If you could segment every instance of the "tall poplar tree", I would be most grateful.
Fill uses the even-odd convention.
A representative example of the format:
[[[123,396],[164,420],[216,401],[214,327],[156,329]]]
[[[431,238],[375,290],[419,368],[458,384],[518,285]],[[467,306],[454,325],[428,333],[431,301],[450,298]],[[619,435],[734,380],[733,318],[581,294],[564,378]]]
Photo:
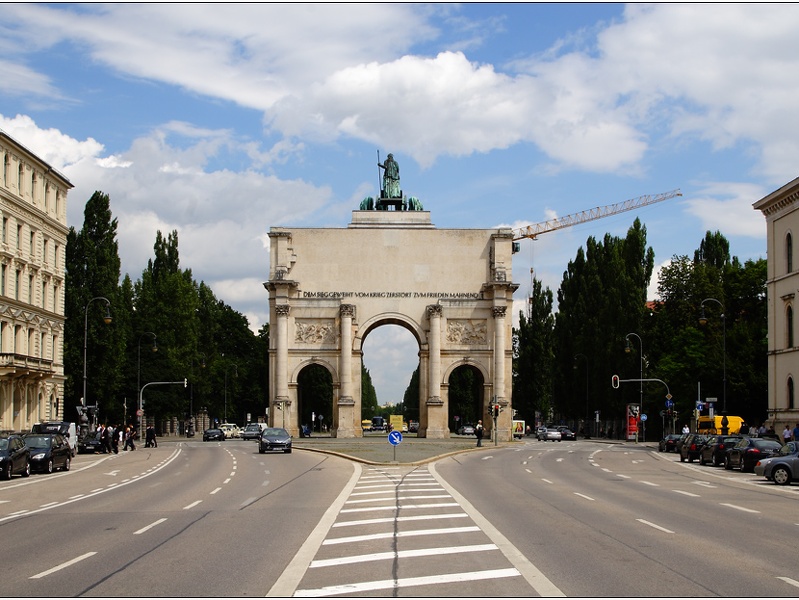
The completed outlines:
[[[120,276],[120,263],[117,238],[117,220],[112,217],[109,196],[97,190],[87,202],[84,211],[84,223],[80,231],[70,228],[67,238],[65,273],[65,312],[64,361],[66,378],[65,391],[65,419],[78,419],[76,408],[82,404],[85,371],[86,391],[85,405],[99,407],[99,419],[106,417],[107,409],[117,406],[122,379],[127,316],[120,306],[119,282]],[[106,301],[110,303],[111,323],[105,325]],[[86,358],[82,355],[85,343]]]

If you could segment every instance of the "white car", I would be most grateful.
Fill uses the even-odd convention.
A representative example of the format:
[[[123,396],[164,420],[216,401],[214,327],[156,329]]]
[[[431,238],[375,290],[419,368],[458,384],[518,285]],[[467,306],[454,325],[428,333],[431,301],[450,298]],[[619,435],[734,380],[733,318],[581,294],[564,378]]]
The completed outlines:
[[[219,427],[225,434],[226,439],[235,438],[240,437],[240,431],[239,427],[235,424],[231,423],[222,423]]]
[[[561,433],[558,429],[552,428],[539,428],[539,430],[537,433],[537,439],[540,441],[562,441],[562,437]]]

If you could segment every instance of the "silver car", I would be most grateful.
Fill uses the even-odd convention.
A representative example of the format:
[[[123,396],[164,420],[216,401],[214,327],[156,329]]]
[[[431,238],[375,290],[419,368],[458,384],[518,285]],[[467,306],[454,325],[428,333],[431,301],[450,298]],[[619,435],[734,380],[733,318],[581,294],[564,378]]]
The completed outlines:
[[[562,436],[561,431],[555,428],[539,428],[537,435],[537,439],[540,441],[562,441]]]
[[[763,459],[757,462],[754,468],[755,475],[761,475],[779,485],[789,485],[793,481],[799,481],[799,441],[791,441],[782,446],[778,453],[772,457]]]

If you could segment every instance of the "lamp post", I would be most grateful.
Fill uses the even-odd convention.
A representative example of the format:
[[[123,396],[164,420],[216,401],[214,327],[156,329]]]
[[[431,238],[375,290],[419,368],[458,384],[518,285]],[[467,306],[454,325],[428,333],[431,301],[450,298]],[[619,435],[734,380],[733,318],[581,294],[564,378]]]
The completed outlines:
[[[625,353],[631,353],[633,349],[629,339],[631,335],[638,339],[640,352],[640,389],[639,412],[639,417],[644,414],[643,409],[643,349],[641,337],[638,334],[630,332],[625,337],[626,342],[625,349]],[[642,441],[645,442],[645,425],[646,421],[643,421],[643,432]],[[638,435],[636,430],[636,443],[638,440]]]
[[[227,378],[228,368],[231,366],[234,368],[235,374],[237,376],[237,364],[232,364],[232,365],[226,365],[225,370],[224,393],[224,422],[228,423],[227,422]]]
[[[85,307],[84,337],[83,360],[83,395],[81,399],[81,403],[85,411],[87,404],[86,400],[87,392],[87,344],[88,322],[88,311],[90,304],[96,300],[101,300],[105,302],[106,306],[106,314],[103,318],[104,324],[109,324],[113,321],[110,312],[110,301],[104,297],[100,296],[91,298],[87,303]]]
[[[706,325],[708,321],[707,317],[705,315],[704,306],[706,302],[716,302],[720,307],[722,312],[720,316],[723,327],[723,378],[722,401],[722,410],[723,418],[722,429],[726,429],[726,350],[726,318],[724,305],[718,300],[714,298],[705,298],[700,305],[701,311],[699,321],[700,325]],[[722,431],[723,435],[727,433],[726,431]]]
[[[152,336],[153,339],[152,352],[157,352],[157,336],[152,332],[145,332],[140,335],[138,341],[138,352],[137,375],[137,398],[141,397],[140,371],[141,373],[141,341],[143,337],[147,335]],[[143,414],[141,415],[137,415],[140,421],[140,425],[139,429],[141,438]],[[138,407],[141,411],[141,406]]]
[[[193,404],[193,380],[190,390],[190,404],[189,421],[187,429],[187,437],[194,437],[194,427]],[[204,353],[200,353],[201,359],[200,365],[203,370],[206,366],[206,357]],[[192,356],[192,361],[191,368],[192,380],[194,373],[193,369],[194,367],[194,356]]]
[[[577,370],[577,364],[576,362],[579,357],[583,358],[585,362],[586,378],[585,388],[586,404],[586,414],[584,426],[584,436],[588,437],[589,410],[589,369],[588,360],[587,356],[581,353],[577,353],[574,357],[575,362],[574,369]]]

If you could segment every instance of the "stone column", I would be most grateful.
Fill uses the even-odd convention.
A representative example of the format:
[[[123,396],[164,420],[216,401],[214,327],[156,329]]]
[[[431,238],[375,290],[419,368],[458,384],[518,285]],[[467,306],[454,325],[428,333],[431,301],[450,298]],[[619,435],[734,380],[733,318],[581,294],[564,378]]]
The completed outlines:
[[[504,403],[505,384],[505,322],[506,306],[496,306],[492,308],[492,313],[495,321],[494,340],[494,394],[496,402],[502,404]]]
[[[275,310],[277,318],[276,345],[276,358],[275,375],[276,379],[275,392],[275,402],[280,403],[283,410],[288,409],[287,403],[289,399],[288,392],[288,318],[290,311],[290,304],[275,305]]]
[[[340,307],[340,359],[339,363],[340,375],[340,394],[338,400],[338,416],[334,432],[335,437],[341,437],[352,438],[362,434],[359,417],[361,411],[356,411],[352,382],[352,322],[355,315],[355,305],[343,303]]]
[[[429,352],[428,361],[428,396],[426,401],[428,418],[425,436],[429,438],[445,438],[449,437],[447,408],[441,398],[441,329],[442,307],[438,305],[428,305],[427,310],[429,321],[428,348]]]

